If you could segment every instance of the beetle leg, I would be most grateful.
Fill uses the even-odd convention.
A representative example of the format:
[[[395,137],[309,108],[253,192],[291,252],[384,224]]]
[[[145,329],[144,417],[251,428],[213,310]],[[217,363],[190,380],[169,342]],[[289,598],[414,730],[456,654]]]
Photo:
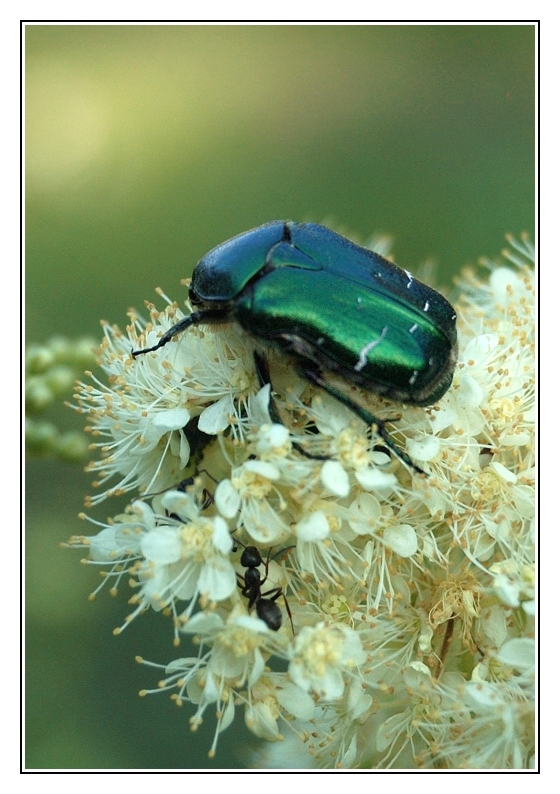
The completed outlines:
[[[400,449],[392,440],[385,426],[384,420],[379,419],[364,408],[353,401],[347,396],[328,383],[319,372],[311,368],[306,367],[302,364],[298,368],[301,375],[307,380],[313,384],[321,388],[348,408],[367,424],[376,426],[377,433],[400,460],[420,474],[426,473],[414,463],[407,454]]]
[[[267,359],[255,350],[254,350],[253,354],[256,371],[260,386],[271,385],[271,393],[269,399],[269,404],[268,409],[270,417],[273,423],[284,424],[276,403],[272,394],[272,386],[269,367]]]
[[[272,387],[267,359],[255,350],[253,353],[257,376],[261,387],[268,384],[271,385],[271,391],[268,408],[270,417],[273,423],[285,425],[281,417],[276,403],[272,395]],[[292,442],[292,446],[301,454],[309,459],[318,460],[330,460],[332,457],[325,455],[317,455],[310,453],[303,448],[303,446],[296,442]]]

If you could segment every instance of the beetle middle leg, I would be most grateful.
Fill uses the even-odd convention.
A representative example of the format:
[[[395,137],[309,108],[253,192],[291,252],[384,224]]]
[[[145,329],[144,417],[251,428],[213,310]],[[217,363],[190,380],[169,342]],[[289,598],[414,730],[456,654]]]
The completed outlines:
[[[253,353],[257,376],[261,387],[267,384],[271,386],[272,393],[272,386],[269,367],[266,358],[255,350]],[[281,424],[285,424],[281,416],[276,403],[271,392],[268,409],[270,417],[273,423]],[[319,455],[308,452],[302,445],[296,442],[292,442],[293,447],[301,454],[309,459],[318,460],[329,460],[332,458],[327,455]]]
[[[384,442],[400,460],[420,474],[426,473],[412,461],[409,456],[396,445],[391,438],[385,426],[385,421],[392,421],[379,419],[346,395],[327,382],[319,371],[301,364],[298,368],[300,375],[313,384],[321,388],[348,408],[368,425],[375,425],[377,434],[382,438]]]

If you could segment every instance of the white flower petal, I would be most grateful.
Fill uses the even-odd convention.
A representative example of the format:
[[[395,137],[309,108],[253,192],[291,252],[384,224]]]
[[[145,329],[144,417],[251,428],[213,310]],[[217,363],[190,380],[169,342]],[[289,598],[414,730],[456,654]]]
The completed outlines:
[[[512,638],[505,643],[499,650],[496,657],[504,664],[520,671],[530,670],[535,667],[535,641],[529,638]]]
[[[398,485],[398,481],[395,475],[391,473],[381,471],[373,467],[365,467],[358,469],[355,473],[356,479],[365,490],[376,491],[391,491]]]
[[[235,625],[239,626],[257,634],[266,634],[269,630],[266,624],[259,618],[248,615],[238,615],[234,621]]]
[[[535,616],[536,612],[536,602],[533,598],[532,600],[523,601],[522,606],[523,610],[530,616]]]
[[[169,565],[147,563],[139,574],[139,579],[142,584],[142,600],[149,602],[154,611],[159,611],[165,607],[169,602],[171,598],[169,591]]]
[[[431,683],[431,673],[429,668],[421,662],[412,662],[403,670],[403,677],[405,685],[417,692],[421,691],[422,687],[429,687]]]
[[[284,425],[277,424],[273,424],[262,430],[259,434],[256,446],[258,456],[268,454],[273,451],[282,447],[289,441],[289,433],[287,429]]]
[[[190,414],[186,409],[178,408],[171,408],[166,410],[162,410],[157,412],[151,411],[145,419],[139,423],[142,431],[142,435],[143,443],[130,451],[130,454],[137,456],[142,456],[155,448],[163,436],[173,431],[180,430],[186,425],[190,418]]]
[[[132,512],[134,516],[137,516],[138,520],[146,531],[156,528],[156,522],[153,510],[144,500],[136,500],[132,502]]]
[[[507,483],[514,484],[517,482],[517,476],[500,463],[498,462],[492,462],[489,467],[493,468],[500,478]]]
[[[109,562],[120,558],[122,552],[118,547],[115,536],[116,530],[116,526],[108,526],[91,539],[89,546],[89,554],[91,559],[97,562]]]
[[[497,302],[506,305],[511,300],[511,296],[519,291],[519,280],[518,273],[513,269],[506,267],[497,267],[491,271],[489,281]]]
[[[159,564],[170,564],[180,559],[182,549],[182,545],[178,529],[170,527],[159,527],[143,536],[141,543],[141,550],[146,559]]]
[[[504,603],[512,607],[519,607],[520,585],[511,579],[504,573],[498,573],[495,577],[492,584],[493,589],[501,600]]]
[[[371,459],[372,463],[376,466],[383,467],[389,465],[391,462],[391,457],[389,453],[381,450],[374,449],[371,453]]]
[[[198,587],[201,593],[208,596],[212,601],[220,601],[225,599],[232,595],[236,587],[236,577],[234,569],[229,560],[222,558],[215,558],[210,564],[210,562],[202,566],[198,582]]]
[[[248,729],[258,737],[271,742],[278,740],[279,734],[277,722],[268,706],[261,701],[256,703],[247,705],[245,711],[245,722]]]
[[[336,436],[347,427],[352,418],[350,410],[334,399],[323,394],[313,398],[311,405],[315,423],[320,433],[329,436]]]
[[[188,422],[190,418],[190,414],[187,409],[178,407],[158,412],[152,422],[153,426],[160,428],[166,432],[172,430],[182,429]]]
[[[499,337],[495,334],[489,333],[487,334],[482,334],[469,341],[463,351],[462,358],[469,366],[473,366],[483,364],[492,351],[499,345]]]
[[[353,531],[360,535],[372,534],[377,529],[379,521],[381,517],[381,506],[378,500],[373,494],[367,493],[360,493],[358,497],[353,501],[349,508],[349,524]]]
[[[181,629],[182,633],[195,634],[214,635],[224,628],[224,621],[222,617],[215,612],[197,612]]]
[[[321,679],[320,684],[316,685],[315,691],[323,696],[326,700],[336,700],[343,696],[344,690],[344,680],[341,672],[339,669],[332,667],[328,667]]]
[[[235,705],[233,697],[230,697],[223,710],[222,717],[219,724],[219,733],[225,730],[232,724],[235,714]]]
[[[355,720],[362,716],[370,707],[372,703],[372,696],[365,693],[360,680],[351,680],[347,693],[347,703],[349,712],[353,720]]]
[[[341,768],[345,769],[350,768],[353,764],[356,756],[357,748],[357,736],[354,734],[351,739],[347,748],[344,753],[341,757],[339,763]]]
[[[405,723],[405,716],[401,713],[397,713],[380,724],[376,732],[375,741],[376,749],[380,752],[382,752],[388,748],[397,737],[402,730]]]
[[[274,465],[266,461],[256,460],[248,460],[243,464],[243,468],[247,471],[257,474],[268,480],[274,481],[280,479],[280,470]]]
[[[471,682],[465,684],[465,693],[467,696],[467,704],[470,699],[475,706],[496,709],[500,704],[499,689],[493,684],[483,681]]]
[[[493,643],[496,647],[500,647],[505,641],[508,633],[506,617],[504,609],[497,605],[491,607],[483,612],[481,616],[481,624],[485,634]]]
[[[218,682],[216,680],[214,675],[209,671],[205,679],[204,689],[202,695],[203,700],[207,702],[214,702],[219,699],[221,692]]]
[[[254,660],[248,679],[248,686],[254,686],[260,678],[266,668],[266,664],[265,660],[259,650],[255,650],[254,655]]]
[[[180,436],[179,457],[181,467],[184,468],[186,467],[189,461],[190,457],[190,444],[185,433],[181,432]]]
[[[201,567],[199,564],[191,563],[182,567],[180,582],[175,585],[174,592],[177,599],[189,601],[199,592],[199,579]]]
[[[437,434],[454,424],[457,420],[457,412],[453,406],[454,401],[444,398],[440,403],[437,411],[432,411],[430,418],[430,427],[433,434]]]
[[[241,498],[239,492],[235,489],[230,480],[222,480],[218,485],[215,491],[214,498],[215,504],[220,514],[226,518],[233,518],[237,513],[241,504]]]
[[[315,511],[297,523],[296,528],[298,540],[309,542],[313,542],[322,540],[328,537],[330,531],[328,522],[325,514],[321,511]]]
[[[348,476],[344,468],[338,461],[331,460],[325,462],[321,469],[321,480],[326,489],[335,496],[346,497],[350,491],[350,485]]]
[[[266,501],[249,500],[242,505],[241,517],[245,528],[252,538],[260,545],[272,546],[282,542],[290,535],[290,527],[282,518],[279,514],[276,508]]]
[[[459,405],[464,408],[478,408],[484,399],[484,391],[477,381],[466,372],[459,380],[459,387],[456,394],[456,398]]]
[[[409,557],[416,553],[418,547],[418,543],[416,533],[412,526],[406,524],[402,524],[397,526],[387,528],[383,535],[383,541],[385,545],[402,557]]]
[[[166,666],[165,671],[166,675],[174,673],[178,671],[183,671],[191,667],[196,666],[198,659],[197,657],[182,657],[172,661]]]
[[[193,522],[198,518],[200,511],[193,494],[186,493],[181,491],[171,490],[161,496],[161,504],[168,512],[178,515],[182,520]]]
[[[307,692],[311,689],[311,682],[304,665],[301,660],[301,659],[297,658],[291,661],[289,665],[289,675],[293,682],[300,688]]]
[[[439,438],[435,436],[426,436],[425,438],[417,440],[408,439],[406,443],[406,452],[414,459],[421,462],[427,462],[433,460],[439,455],[441,446]]]
[[[215,548],[222,554],[227,555],[233,547],[234,543],[227,524],[219,515],[213,518],[213,525],[214,527],[212,541]]]
[[[216,402],[204,409],[200,415],[198,423],[198,428],[203,432],[210,435],[215,435],[227,429],[230,423],[230,418],[232,411],[232,399],[230,395],[226,395]]]
[[[315,707],[314,699],[305,691],[294,683],[289,683],[285,686],[280,688],[277,692],[277,697],[279,702],[286,711],[298,719],[307,721],[313,718]]]
[[[256,424],[268,423],[270,420],[269,412],[270,400],[270,394],[271,388],[270,384],[267,384],[262,387],[256,395],[252,395],[249,399],[250,405],[249,411],[251,416],[252,421]]]
[[[341,658],[346,668],[351,669],[365,662],[366,658],[366,654],[363,648],[359,635],[347,626],[341,626],[342,633],[344,634],[344,638]]]

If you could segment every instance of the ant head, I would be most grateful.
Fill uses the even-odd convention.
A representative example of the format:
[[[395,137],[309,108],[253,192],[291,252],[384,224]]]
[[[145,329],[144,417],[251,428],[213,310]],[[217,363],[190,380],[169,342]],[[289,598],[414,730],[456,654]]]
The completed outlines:
[[[244,550],[239,561],[243,567],[249,568],[253,568],[257,567],[263,563],[263,559],[259,550],[256,546],[243,544],[244,543],[236,538],[233,538],[234,544],[232,551],[237,552],[237,546],[240,545]]]
[[[255,568],[261,565],[263,561],[261,554],[258,549],[254,546],[245,546],[242,554],[240,560],[241,566],[248,568]]]

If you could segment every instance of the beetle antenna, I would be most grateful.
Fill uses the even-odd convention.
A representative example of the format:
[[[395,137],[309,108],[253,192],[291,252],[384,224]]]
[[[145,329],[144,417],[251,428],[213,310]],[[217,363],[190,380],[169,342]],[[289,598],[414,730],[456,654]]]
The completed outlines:
[[[156,345],[149,348],[131,351],[132,356],[135,358],[140,355],[155,351],[164,346],[174,337],[184,331],[189,327],[204,323],[214,324],[224,322],[223,312],[218,310],[204,310],[192,313],[178,322],[165,332]]]
[[[135,358],[140,355],[155,351],[165,345],[175,336],[194,324],[193,319],[194,315],[191,314],[174,325],[166,332],[163,335],[159,340],[157,344],[151,347],[134,351],[131,351],[133,357]]]

